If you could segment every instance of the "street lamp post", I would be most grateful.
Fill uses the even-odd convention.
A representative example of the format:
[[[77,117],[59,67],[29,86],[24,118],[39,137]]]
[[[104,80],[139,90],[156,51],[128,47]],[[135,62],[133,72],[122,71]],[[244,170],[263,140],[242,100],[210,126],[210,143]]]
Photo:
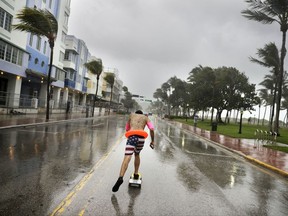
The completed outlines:
[[[188,118],[189,112],[189,104],[187,104],[186,109],[186,123]]]
[[[240,121],[239,130],[239,134],[243,133],[242,132],[242,119],[243,111],[243,107],[241,107],[240,110]]]
[[[170,98],[172,94],[174,89],[170,86],[170,87],[167,91],[167,96],[168,96],[167,100],[168,110],[168,117],[170,120],[170,111],[171,113],[170,104]]]
[[[240,116],[240,121],[239,130],[239,134],[243,133],[242,132],[242,123],[243,109],[244,111],[243,105],[243,101],[244,95],[242,92],[241,97],[241,101]]]

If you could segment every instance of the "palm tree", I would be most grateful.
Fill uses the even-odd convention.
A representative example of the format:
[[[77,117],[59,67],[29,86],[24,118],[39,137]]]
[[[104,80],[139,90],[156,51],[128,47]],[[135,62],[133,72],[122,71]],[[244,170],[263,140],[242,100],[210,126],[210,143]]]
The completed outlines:
[[[100,59],[96,60],[93,60],[84,64],[84,65],[92,74],[96,75],[97,82],[96,83],[96,91],[94,96],[92,112],[92,117],[94,117],[94,113],[95,105],[97,97],[98,92],[98,88],[100,76],[102,72],[103,69],[102,60]]]
[[[107,74],[104,79],[110,86],[111,87],[110,100],[109,105],[108,116],[110,113],[111,104],[112,100],[113,90],[115,79],[115,74],[113,73],[107,73]]]
[[[266,117],[267,106],[271,105],[272,104],[272,100],[271,95],[269,92],[269,89],[265,88],[266,89],[260,89],[259,92],[259,97],[262,101],[262,105],[263,104],[265,108],[262,120],[262,126],[264,125],[265,115]],[[271,120],[271,115],[270,118]]]
[[[274,75],[266,75],[264,79],[259,85],[261,85],[266,88],[265,89],[261,89],[259,90],[263,93],[262,96],[264,95],[265,97],[264,90],[266,90],[267,94],[267,99],[266,104],[271,106],[270,110],[269,127],[270,131],[274,131],[272,129],[274,117],[275,105],[276,100],[277,96],[277,84],[276,79]],[[264,99],[263,96],[262,98]]]
[[[271,117],[270,120],[269,124],[271,132],[272,131],[272,127],[274,115],[275,105],[277,97],[278,87],[278,81],[280,65],[280,60],[278,48],[276,47],[275,43],[269,43],[268,45],[267,43],[263,49],[258,49],[257,55],[261,58],[261,60],[255,59],[257,58],[250,57],[250,60],[255,63],[259,64],[265,67],[272,68],[272,75],[266,75],[264,80],[259,84],[270,90],[271,90],[271,94],[273,95],[272,109],[270,117]]]
[[[282,87],[284,72],[284,61],[286,53],[286,34],[288,27],[288,0],[266,0],[262,1],[256,0],[245,0],[249,5],[250,9],[243,10],[242,15],[250,20],[252,20],[266,24],[278,23],[280,26],[280,30],[282,33],[282,42],[280,60],[280,67],[278,81],[277,79],[278,87],[277,107],[276,114],[276,119],[274,127],[274,132],[278,132],[276,133],[279,134],[279,123],[280,109],[282,94]]]
[[[47,37],[51,51],[50,54],[50,61],[47,80],[47,96],[46,115],[46,119],[49,120],[49,112],[51,92],[51,73],[53,61],[53,52],[55,41],[57,36],[58,28],[58,24],[57,20],[52,13],[46,10],[37,10],[39,9],[25,7],[17,14],[16,18],[20,20],[20,23],[12,26],[17,30],[27,32],[35,35]]]

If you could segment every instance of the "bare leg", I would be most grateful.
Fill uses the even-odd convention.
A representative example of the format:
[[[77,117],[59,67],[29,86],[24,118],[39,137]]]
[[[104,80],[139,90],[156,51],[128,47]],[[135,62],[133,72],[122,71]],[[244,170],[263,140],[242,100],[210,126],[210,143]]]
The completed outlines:
[[[112,190],[113,192],[117,192],[120,186],[123,182],[123,177],[127,169],[132,156],[133,155],[125,155],[121,166],[119,177],[117,181],[113,187]]]
[[[122,177],[124,176],[127,169],[132,156],[133,155],[125,155],[122,163],[119,176]]]
[[[138,174],[140,163],[140,155],[139,154],[135,154],[134,165],[134,174]]]

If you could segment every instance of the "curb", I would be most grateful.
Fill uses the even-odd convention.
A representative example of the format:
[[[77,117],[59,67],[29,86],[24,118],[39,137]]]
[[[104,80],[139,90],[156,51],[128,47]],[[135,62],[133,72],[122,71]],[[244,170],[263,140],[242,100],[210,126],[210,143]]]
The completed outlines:
[[[287,178],[288,178],[288,172],[285,171],[268,164],[252,157],[245,154],[243,152],[237,151],[233,149],[227,147],[221,144],[211,140],[196,133],[192,131],[185,129],[187,131],[193,134],[197,137],[213,144],[219,147],[236,154],[243,157],[245,159],[249,161],[275,172],[275,173],[279,174],[284,177]]]
[[[194,134],[198,137],[218,146],[222,148],[226,149],[226,150],[239,155],[240,156],[241,156],[245,159],[249,161],[259,165],[263,167],[271,170],[278,174],[282,175],[284,177],[288,178],[288,172],[282,170],[266,163],[252,157],[244,154],[244,153],[235,150],[227,147],[221,144],[208,139],[197,134],[192,132]]]
[[[26,124],[12,125],[0,127],[0,130],[9,129],[11,129],[21,127],[35,127],[43,125],[56,124],[67,122],[69,122],[85,120],[96,119],[94,118],[96,117],[91,117],[87,118],[76,118],[70,119],[58,120],[47,122],[32,123]],[[106,116],[99,116],[97,117],[96,118],[103,118]]]
[[[245,155],[244,157],[248,160],[262,166],[263,167],[267,168],[287,178],[288,178],[288,172],[286,172],[280,169],[270,165],[254,158],[250,156]]]

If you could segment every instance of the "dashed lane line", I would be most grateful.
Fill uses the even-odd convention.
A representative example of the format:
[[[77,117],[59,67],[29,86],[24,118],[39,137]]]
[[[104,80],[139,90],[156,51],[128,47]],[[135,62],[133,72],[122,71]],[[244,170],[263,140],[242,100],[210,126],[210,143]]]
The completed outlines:
[[[63,214],[66,209],[72,202],[74,198],[77,194],[85,185],[91,177],[95,170],[104,162],[117,146],[122,138],[124,137],[122,135],[111,148],[110,151],[105,154],[94,166],[90,171],[90,172],[85,175],[80,181],[73,189],[62,201],[54,210],[50,215],[51,216],[59,216]]]
[[[216,157],[231,158],[235,158],[235,157],[227,155],[221,155],[213,154],[203,153],[197,152],[193,152],[186,150],[184,151],[190,154],[198,155],[209,156]]]

